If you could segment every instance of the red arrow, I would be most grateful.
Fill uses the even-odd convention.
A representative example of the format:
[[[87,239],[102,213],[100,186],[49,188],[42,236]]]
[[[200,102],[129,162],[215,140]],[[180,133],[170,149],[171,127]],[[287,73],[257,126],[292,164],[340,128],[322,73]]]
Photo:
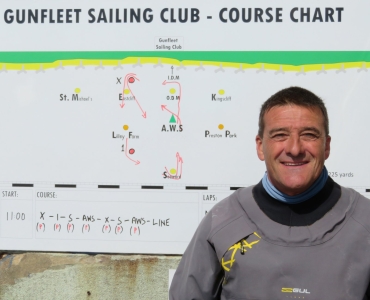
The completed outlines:
[[[175,81],[171,81],[167,82],[165,79],[162,84],[162,85],[171,84],[178,84],[179,88],[179,95],[178,108],[177,117],[178,115],[177,123],[179,122],[180,110],[180,102],[182,97],[182,93],[181,84],[179,82]],[[180,123],[181,125],[181,122]]]
[[[121,108],[123,108],[125,104],[124,103],[124,92],[127,86],[130,92],[133,96],[140,109],[142,113],[143,118],[146,118],[146,112],[144,112],[139,102],[136,97],[133,93],[129,85],[129,83],[128,81],[130,77],[134,77],[137,81],[141,81],[136,77],[136,74],[132,73],[130,73],[126,75],[124,81],[123,96],[122,103],[120,105]]]
[[[176,154],[177,158],[177,166],[179,162],[180,163],[181,171],[179,177],[180,179],[182,175],[182,168],[183,160],[179,153],[177,151],[177,156]],[[177,170],[178,172],[178,169]]]
[[[180,170],[181,168],[180,175],[179,174],[178,178],[181,179],[182,173],[182,161],[181,159]]]
[[[131,73],[130,73],[126,75],[124,81],[123,91],[122,96],[122,103],[120,105],[121,109],[122,108],[125,106],[124,101],[124,92],[126,88],[128,77],[129,76],[134,76],[137,74]]]
[[[146,111],[145,113],[141,106],[138,100],[137,99],[137,98],[132,92],[129,85],[127,83],[128,88],[130,91],[130,92],[133,96],[140,109],[142,113],[143,118],[146,118]],[[139,79],[134,76],[133,77],[139,81]]]
[[[181,126],[181,120],[177,114],[173,112],[168,109],[167,109],[166,105],[161,105],[162,112],[164,110],[166,110],[177,117],[177,119],[180,123]]]
[[[177,151],[176,156],[177,165],[176,168],[176,176],[178,174],[178,170],[179,158],[179,154]]]
[[[139,163],[141,162],[137,160],[137,161],[132,159],[127,155],[128,143],[128,138],[126,138],[126,147],[125,154],[127,158],[135,163],[135,165],[141,164]]]

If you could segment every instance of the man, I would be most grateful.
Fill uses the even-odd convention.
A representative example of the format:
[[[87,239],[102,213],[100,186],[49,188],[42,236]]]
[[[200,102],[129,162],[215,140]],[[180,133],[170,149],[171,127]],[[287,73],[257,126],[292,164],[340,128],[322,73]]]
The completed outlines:
[[[169,300],[212,300],[216,299],[251,300],[302,299],[362,300],[370,299],[368,288],[370,277],[370,201],[353,190],[341,187],[330,178],[324,164],[330,153],[330,138],[327,112],[322,100],[309,91],[298,87],[292,87],[278,92],[267,100],[261,108],[256,146],[259,159],[265,161],[267,173],[257,185],[239,190],[219,203],[205,216],[183,256],[172,282]]]

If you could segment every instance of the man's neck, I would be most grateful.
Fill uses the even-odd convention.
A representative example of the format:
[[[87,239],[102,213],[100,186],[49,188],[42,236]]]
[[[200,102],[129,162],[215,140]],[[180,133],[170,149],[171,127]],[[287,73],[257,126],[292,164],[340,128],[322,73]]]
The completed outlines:
[[[329,177],[324,186],[318,193],[311,198],[303,202],[296,204],[289,204],[278,201],[269,195],[264,188],[261,181],[254,187],[253,191],[254,199],[262,211],[272,220],[283,225],[292,226],[308,226],[320,219],[337,203],[341,195],[341,187]]]
[[[268,177],[266,172],[262,180],[262,184],[268,194],[273,198],[279,201],[289,204],[296,204],[301,203],[311,198],[319,192],[325,185],[328,177],[328,173],[325,165],[319,177],[315,181],[312,186],[302,193],[298,194],[299,195],[292,196],[285,194],[277,189],[271,182]]]

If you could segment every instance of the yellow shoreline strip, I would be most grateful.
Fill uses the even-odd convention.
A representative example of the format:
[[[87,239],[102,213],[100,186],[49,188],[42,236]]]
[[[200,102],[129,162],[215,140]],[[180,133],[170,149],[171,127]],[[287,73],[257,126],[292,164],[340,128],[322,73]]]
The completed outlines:
[[[4,68],[10,71],[36,71],[41,69],[54,69],[61,66],[66,67],[91,66],[96,67],[102,65],[102,66],[113,67],[120,65],[151,64],[162,64],[180,66],[180,65],[197,67],[202,66],[229,68],[246,70],[247,69],[262,69],[275,71],[294,72],[309,72],[327,70],[338,70],[358,68],[370,68],[370,62],[348,62],[329,64],[321,64],[299,65],[301,66],[279,64],[261,63],[252,64],[242,63],[207,61],[203,62],[201,61],[185,60],[181,62],[179,60],[159,57],[128,57],[121,60],[95,60],[87,59],[61,60],[50,63],[4,63],[0,62],[0,70]]]

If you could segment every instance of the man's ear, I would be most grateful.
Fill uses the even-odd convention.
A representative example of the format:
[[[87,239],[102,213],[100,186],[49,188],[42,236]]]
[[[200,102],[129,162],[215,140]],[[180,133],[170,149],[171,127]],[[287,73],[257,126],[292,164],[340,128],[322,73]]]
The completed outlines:
[[[262,161],[264,161],[265,160],[263,150],[263,142],[262,138],[258,135],[257,135],[255,140],[256,142],[256,149],[258,158]]]
[[[328,135],[326,138],[325,145],[325,160],[329,157],[330,153],[330,146],[331,140],[331,136]]]

